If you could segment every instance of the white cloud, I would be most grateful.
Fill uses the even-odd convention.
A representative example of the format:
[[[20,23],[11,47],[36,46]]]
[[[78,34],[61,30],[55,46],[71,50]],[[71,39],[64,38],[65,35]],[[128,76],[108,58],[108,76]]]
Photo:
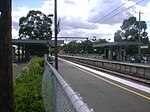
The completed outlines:
[[[18,10],[17,11],[13,11],[12,14],[12,38],[17,39],[18,37],[19,23],[19,19],[24,16],[26,16],[26,15],[28,12],[30,10],[25,7],[18,7]]]
[[[142,13],[141,16],[141,21],[146,21],[147,25],[147,30],[149,37],[150,40],[150,9],[149,11],[150,7],[150,0],[146,5],[145,7],[141,6],[136,6],[136,7],[135,11],[138,13],[134,13],[134,16],[138,19],[139,19],[139,15],[138,12],[140,11]]]
[[[18,30],[17,30],[13,28],[12,29],[12,37],[13,39],[17,39],[18,37]]]
[[[135,6],[130,9],[119,14],[118,13],[135,4],[135,2],[123,0],[59,0],[58,2],[57,0],[58,6],[58,16],[61,20],[60,27],[61,27],[61,31],[59,35],[60,36],[86,36],[91,37],[95,36],[98,38],[105,38],[113,40],[114,33],[118,30],[119,30],[121,24],[124,19],[128,19],[129,17],[135,15],[138,19],[138,15],[133,11],[139,11],[139,9],[144,12],[144,13],[141,18],[146,21],[150,19],[150,1],[145,7],[141,6]],[[18,29],[17,28],[17,24],[15,24],[19,22],[19,18],[26,15],[30,9],[25,7],[19,7],[17,11],[13,11],[12,15],[13,25],[13,37],[17,37],[16,32],[17,34]],[[54,1],[52,0],[45,0],[45,2],[40,6],[42,7],[32,8],[32,10],[41,10],[43,13],[48,14],[53,14],[54,12]],[[117,10],[116,10],[108,16],[104,18],[103,17],[121,5],[124,5]],[[147,27],[150,28],[150,22]],[[149,28],[148,31],[150,31]]]
[[[90,0],[88,3],[88,0],[83,0],[81,4],[81,1],[77,0],[76,2],[72,2],[68,7],[68,4],[64,4],[64,6],[60,11],[64,14],[61,14],[62,22],[61,24],[62,28],[60,35],[65,36],[65,35],[76,36],[88,36],[92,38],[93,36],[97,36],[99,38],[103,38],[107,36],[107,38],[113,38],[114,33],[117,29],[115,27],[120,28],[114,24],[119,23],[127,16],[129,17],[131,15],[128,11],[128,13],[123,13],[121,16],[112,18],[108,21],[105,21],[117,13],[119,12],[117,10],[106,18],[100,19],[109,13],[117,7],[115,6],[119,6],[123,4],[124,2],[125,1],[117,0],[119,1],[113,0]],[[110,29],[110,26],[112,30],[108,32],[108,29]],[[121,9],[121,10],[125,9],[125,7]],[[65,32],[63,29],[63,28],[65,28]],[[76,31],[74,30],[71,29],[76,29]],[[99,20],[101,21],[98,21]],[[109,24],[111,25],[108,25]],[[115,25],[112,25],[113,24]]]

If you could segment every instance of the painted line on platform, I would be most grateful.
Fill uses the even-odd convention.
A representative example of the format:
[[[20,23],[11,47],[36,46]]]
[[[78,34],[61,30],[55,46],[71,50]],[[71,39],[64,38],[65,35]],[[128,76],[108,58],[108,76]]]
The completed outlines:
[[[146,99],[150,100],[150,97],[144,95],[129,89],[120,85],[106,79],[96,75],[81,68],[74,66],[78,69],[80,69],[80,70],[89,74],[92,76],[104,81],[109,83],[120,88],[135,94],[139,96],[144,97]]]
[[[148,100],[150,100],[150,97],[146,96],[142,94],[129,89],[113,82],[99,76],[102,76],[115,81],[118,82],[119,82],[126,85],[130,87],[132,87],[145,92],[150,93],[150,88],[146,87],[142,85],[131,82],[117,77],[109,75],[109,74],[102,72],[100,72],[100,71],[89,68],[75,63],[67,61],[63,59],[60,59],[72,65],[78,69],[79,69],[89,74],[90,74],[90,75],[102,80],[111,84],[127,91],[142,97]],[[98,75],[95,75],[96,74]]]

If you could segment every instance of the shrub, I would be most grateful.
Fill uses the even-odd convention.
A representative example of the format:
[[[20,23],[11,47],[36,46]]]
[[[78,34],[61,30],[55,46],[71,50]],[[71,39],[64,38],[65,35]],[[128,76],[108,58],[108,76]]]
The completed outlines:
[[[42,75],[44,71],[44,58],[37,57],[36,59],[32,60],[31,64],[29,65],[30,73],[33,74],[33,73],[38,75]]]
[[[17,68],[19,66],[15,63],[13,63],[12,67],[13,65],[13,70]]]
[[[23,73],[21,74],[27,74],[28,76],[29,72],[29,67],[25,66],[26,67],[23,67],[21,72]]]
[[[15,108],[16,106],[15,112],[43,112],[45,111],[44,106],[44,104],[42,96],[42,74],[44,70],[44,59],[40,58],[36,58],[30,63],[29,67],[25,67],[23,68],[21,73],[19,77],[15,80],[14,84],[14,88],[15,104]]]

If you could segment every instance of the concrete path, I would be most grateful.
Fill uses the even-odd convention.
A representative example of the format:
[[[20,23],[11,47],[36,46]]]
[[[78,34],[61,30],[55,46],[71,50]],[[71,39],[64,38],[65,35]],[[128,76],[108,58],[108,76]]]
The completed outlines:
[[[27,63],[15,63],[18,65],[15,69],[14,67],[13,74],[13,79],[15,80],[20,73],[23,67],[27,65]]]

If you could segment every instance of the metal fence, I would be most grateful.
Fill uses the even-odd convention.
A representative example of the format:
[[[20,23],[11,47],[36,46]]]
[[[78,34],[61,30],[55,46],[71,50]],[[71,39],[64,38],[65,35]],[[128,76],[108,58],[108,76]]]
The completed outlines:
[[[51,65],[46,61],[45,67],[46,65],[45,71],[43,75],[42,88],[42,93],[44,101],[45,107],[46,112],[94,112],[93,109],[89,109],[89,107],[84,103],[82,99],[78,94],[79,93],[74,92],[74,91],[66,82],[61,76],[53,67],[52,65]]]

